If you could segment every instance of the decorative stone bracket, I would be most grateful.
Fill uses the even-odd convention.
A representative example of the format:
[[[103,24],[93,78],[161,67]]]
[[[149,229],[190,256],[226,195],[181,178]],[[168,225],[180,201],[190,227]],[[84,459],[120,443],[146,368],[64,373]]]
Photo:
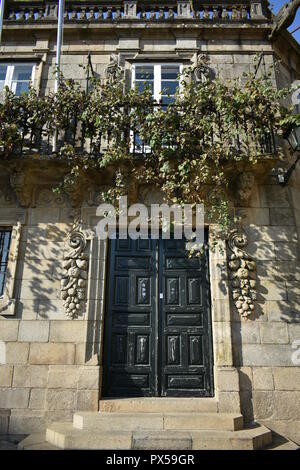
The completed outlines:
[[[121,54],[111,54],[110,58],[110,62],[108,66],[106,67],[105,71],[105,75],[108,80],[111,80],[116,79],[119,73],[123,73],[124,71],[124,64],[120,55]]]
[[[230,274],[233,301],[240,315],[244,318],[248,318],[254,311],[255,307],[254,302],[257,296],[256,289],[256,262],[253,257],[245,252],[242,248],[246,247],[248,243],[246,234],[236,230],[231,233],[228,242],[228,246],[231,253],[228,265]]]
[[[207,80],[210,76],[212,72],[208,65],[210,61],[210,60],[207,54],[199,54],[197,57],[197,61],[195,67],[193,68],[193,72],[196,82],[202,82]]]
[[[10,183],[11,187],[15,193],[18,201],[22,207],[30,207],[33,197],[33,185],[31,179],[30,169],[26,168],[22,163],[19,162],[11,166],[10,179]]]
[[[88,262],[89,258],[85,251],[88,240],[91,240],[94,236],[94,232],[91,230],[84,230],[78,221],[74,223],[71,233],[70,232],[67,244],[70,249],[65,255],[63,264],[64,272],[61,282],[61,295],[66,314],[68,317],[75,318],[82,314],[84,309],[87,297],[88,270],[89,266]]]

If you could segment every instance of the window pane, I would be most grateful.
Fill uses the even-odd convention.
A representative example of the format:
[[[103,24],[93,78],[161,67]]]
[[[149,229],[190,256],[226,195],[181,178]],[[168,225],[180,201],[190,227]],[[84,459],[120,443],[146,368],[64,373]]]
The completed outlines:
[[[153,95],[154,91],[154,67],[152,66],[136,66],[135,73],[135,80],[136,78],[135,84],[138,91],[142,93],[143,92],[147,89],[149,89]]]
[[[6,77],[7,70],[7,66],[3,65],[0,65],[0,81],[5,81]]]
[[[154,83],[149,81],[137,81],[136,83],[136,87],[138,91],[142,93],[144,90],[149,89],[152,93],[153,95],[154,89]]]
[[[11,230],[5,229],[0,229],[0,296],[2,296],[4,292],[4,287],[6,274],[7,270],[8,260],[9,251],[11,236]]]
[[[6,77],[7,71],[7,66],[3,65],[0,65],[0,91],[4,89]]]
[[[32,72],[32,65],[17,65],[14,67],[13,80],[14,81],[29,81],[31,80]]]
[[[162,96],[161,104],[166,106],[174,102],[174,97],[172,96]]]
[[[13,85],[12,89],[14,90],[15,88],[15,93],[18,97],[19,96],[23,93],[28,93],[29,89],[29,82],[14,82]]]
[[[178,75],[180,71],[179,66],[174,66],[170,65],[172,66],[162,66],[161,71],[161,76],[162,80],[166,79],[178,80]]]
[[[135,72],[135,76],[136,80],[154,80],[154,67],[152,66],[136,66]]]
[[[28,93],[29,87],[29,83],[31,79],[32,75],[32,70],[33,66],[31,65],[15,65],[14,67],[12,83],[11,84],[11,89],[19,96],[23,93]]]
[[[161,83],[161,90],[163,95],[174,95],[176,92],[176,90],[179,85],[178,81],[165,81],[164,79]]]

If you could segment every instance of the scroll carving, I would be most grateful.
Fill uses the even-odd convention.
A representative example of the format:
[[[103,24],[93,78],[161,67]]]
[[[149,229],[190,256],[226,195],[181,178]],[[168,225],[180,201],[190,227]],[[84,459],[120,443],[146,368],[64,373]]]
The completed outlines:
[[[244,248],[247,246],[248,242],[246,234],[236,230],[231,233],[228,242],[228,247],[231,252],[230,259],[228,264],[230,275],[232,290],[232,295],[234,303],[240,315],[244,318],[248,318],[254,311],[255,307],[254,302],[257,296],[256,289],[256,262],[253,257],[245,252]]]
[[[70,250],[65,254],[63,263],[64,273],[61,282],[61,295],[66,314],[68,317],[75,318],[82,314],[84,309],[87,297],[88,265],[88,256],[85,252],[87,241],[94,237],[94,233],[90,230],[84,230],[79,222],[75,221],[67,243]]]

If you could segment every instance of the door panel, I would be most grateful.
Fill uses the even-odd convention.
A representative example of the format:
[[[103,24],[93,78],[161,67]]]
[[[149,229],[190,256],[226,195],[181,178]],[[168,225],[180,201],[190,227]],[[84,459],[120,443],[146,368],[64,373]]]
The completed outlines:
[[[199,258],[188,258],[184,240],[133,240],[129,239],[123,240],[111,240],[110,245],[110,263],[108,285],[108,296],[104,344],[104,396],[211,396],[213,392],[212,375],[212,354],[207,253]]]
[[[111,240],[109,257],[110,261],[108,287],[107,317],[105,328],[104,355],[104,374],[103,379],[104,385],[103,396],[153,396],[157,394],[156,380],[157,368],[155,359],[157,355],[155,350],[157,346],[156,337],[156,316],[157,307],[156,300],[157,280],[156,265],[157,241],[147,240],[133,240],[129,239],[123,240]]]
[[[159,310],[159,335],[161,339],[160,380],[161,396],[212,396],[212,368],[211,335],[208,272],[208,265],[207,254],[203,254],[200,258],[188,258],[188,253],[185,247],[185,240],[159,240],[159,285],[161,290]]]

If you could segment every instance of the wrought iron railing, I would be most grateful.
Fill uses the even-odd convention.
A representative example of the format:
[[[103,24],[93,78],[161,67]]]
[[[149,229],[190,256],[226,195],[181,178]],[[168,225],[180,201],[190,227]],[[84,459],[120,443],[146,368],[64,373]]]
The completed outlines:
[[[125,126],[116,132],[115,128],[111,133],[109,131],[101,135],[93,128],[88,129],[81,121],[79,116],[74,115],[70,121],[68,127],[58,132],[56,151],[57,155],[64,155],[68,146],[72,146],[73,151],[77,154],[84,154],[94,159],[101,159],[102,155],[107,152],[108,148],[114,146],[118,142],[124,150],[138,156],[153,153],[153,148],[140,136],[138,124]],[[222,120],[220,115],[215,115],[215,124],[211,132],[199,134],[197,142],[191,132],[194,148],[199,142],[199,150],[221,144],[230,148],[233,153],[243,155],[256,155],[275,154],[277,150],[275,137],[271,122],[261,129],[257,127],[254,116],[245,114],[237,117],[230,127],[230,132],[225,132],[221,125]],[[18,138],[13,142],[9,152],[11,156],[31,154],[52,155],[53,135],[49,131],[49,127],[33,127],[25,121],[19,128]],[[165,141],[161,146],[176,149],[176,143]],[[5,153],[5,149],[0,147],[0,154]],[[128,108],[124,107],[122,111],[128,114]],[[166,106],[155,104],[155,108],[164,107]],[[178,136],[182,130],[178,129]]]

